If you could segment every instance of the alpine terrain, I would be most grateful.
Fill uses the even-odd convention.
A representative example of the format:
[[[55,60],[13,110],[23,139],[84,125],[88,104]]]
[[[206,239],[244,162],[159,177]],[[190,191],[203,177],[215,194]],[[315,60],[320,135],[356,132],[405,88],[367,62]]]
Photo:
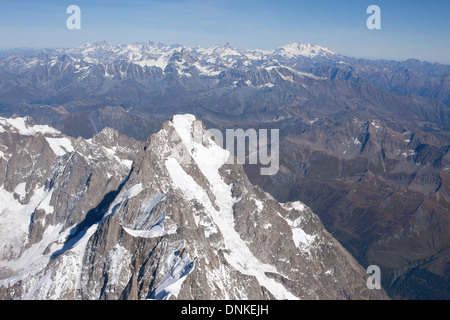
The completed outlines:
[[[33,184],[19,185],[16,199],[21,206],[31,206],[48,192],[71,185],[70,189],[57,197],[62,207],[53,202],[52,226],[64,222],[63,229],[74,243],[86,234],[72,228],[87,217],[85,227],[104,219],[104,211],[129,189],[129,184],[147,186],[146,181],[135,181],[134,176],[143,170],[136,155],[150,135],[158,133],[163,124],[177,114],[192,114],[209,128],[224,132],[229,129],[279,130],[279,170],[275,176],[262,176],[258,165],[245,164],[244,169],[249,180],[281,203],[303,203],[319,216],[324,226],[364,268],[374,264],[380,267],[382,284],[392,299],[450,299],[450,66],[411,59],[405,61],[367,60],[348,57],[318,45],[294,43],[272,50],[241,50],[229,44],[207,48],[149,42],[111,46],[104,41],[66,49],[19,49],[0,51],[0,115],[8,119],[31,117],[39,125],[53,127],[40,138],[32,135],[21,136],[30,148],[22,148],[10,141],[5,141],[4,168],[8,178],[4,184],[5,197],[13,197],[16,186],[33,176]],[[259,209],[255,201],[256,209],[249,205],[242,217],[234,213],[235,228],[243,240],[276,243],[276,239],[266,238],[252,225]],[[47,172],[65,172],[64,161],[57,171],[53,166],[52,152],[47,156],[36,149],[48,145],[55,147],[57,154],[72,154],[73,170],[86,170],[72,178],[49,178]],[[207,228],[201,214],[179,222],[167,212],[164,231],[173,219],[179,233],[195,223],[209,231],[211,240],[223,233],[211,212],[207,217],[217,225],[217,234]],[[19,232],[8,229],[11,237],[25,237],[27,230],[31,243],[39,243],[45,224],[33,222],[44,219],[43,210],[33,210],[32,225]],[[168,170],[164,164],[161,172],[154,170],[161,180],[158,194],[165,196],[155,208],[160,208],[178,193],[168,193],[171,175],[163,174],[177,170],[171,159]],[[301,249],[279,244],[280,256],[262,249],[263,245],[247,246],[262,253],[252,253],[263,264],[274,265],[269,259],[287,259],[293,255],[285,251]],[[261,190],[248,186],[241,170],[235,178],[244,179],[246,187],[238,186],[223,169],[220,173],[226,184],[235,183],[231,198],[243,200],[232,205],[235,210],[245,201],[244,190]],[[296,216],[286,216],[288,209],[274,209],[258,195],[259,202],[263,200],[265,216],[296,225]],[[125,228],[141,230],[142,225],[121,211],[120,205],[114,215]],[[192,167],[183,168],[202,188],[211,176],[201,175]],[[271,279],[298,279],[276,262],[278,273],[273,272]],[[216,213],[231,210],[216,204],[217,190],[211,190],[207,195]],[[25,248],[8,248],[8,259],[26,253]],[[113,132],[121,138],[105,146],[103,140]],[[126,202],[137,201],[147,193],[143,191]],[[28,152],[40,160],[37,165],[24,154]],[[122,183],[129,173],[132,159],[135,167],[126,183]],[[81,197],[77,203],[67,200],[76,193]],[[25,171],[12,180],[14,168]],[[192,199],[199,196],[192,190],[184,190]],[[12,148],[21,154],[9,159]],[[224,251],[224,261],[235,259]],[[2,272],[7,275],[14,268],[10,265]],[[274,228],[281,228],[278,222],[269,221]],[[156,176],[146,176],[149,185]],[[195,266],[201,268],[201,261],[196,259]],[[187,249],[190,259],[197,257]],[[266,278],[254,275],[261,283]],[[312,235],[303,224],[305,234]],[[242,274],[253,274],[244,268]],[[32,168],[32,176],[24,175]],[[33,144],[30,139],[41,139]]]
[[[227,163],[230,153],[219,146],[200,120],[191,114],[174,116],[144,143],[129,138],[112,129],[106,128],[89,139],[70,137],[49,126],[36,124],[28,117],[0,118],[0,237],[1,299],[386,299],[384,290],[369,290],[366,285],[368,273],[324,228],[319,218],[302,202],[280,203],[259,187],[251,185],[241,165]]]

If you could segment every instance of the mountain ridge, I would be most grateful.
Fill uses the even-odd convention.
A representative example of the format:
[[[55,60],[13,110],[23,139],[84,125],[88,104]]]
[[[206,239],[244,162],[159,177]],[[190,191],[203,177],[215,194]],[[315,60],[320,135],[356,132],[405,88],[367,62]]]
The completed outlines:
[[[112,47],[106,43],[56,51],[30,52],[0,55],[0,114],[9,117],[14,114],[30,116],[40,125],[49,125],[72,137],[90,139],[106,127],[111,127],[126,135],[143,142],[175,114],[192,113],[210,129],[279,129],[281,166],[277,175],[263,178],[258,174],[259,168],[244,167],[250,179],[281,202],[299,200],[306,203],[320,216],[326,227],[365,267],[375,263],[384,269],[382,280],[392,297],[407,298],[422,296],[419,291],[432,293],[431,298],[449,297],[448,291],[435,289],[448,279],[448,244],[449,176],[450,66],[410,60],[401,62],[378,60],[374,61],[335,56],[299,57],[294,58],[272,55],[273,51],[254,50],[242,51],[230,45],[213,47],[208,49],[149,43]]]
[[[72,157],[87,156],[93,150],[79,149],[87,143],[105,149],[100,136],[111,145],[117,146],[117,132],[107,129],[89,142],[79,137],[72,152],[55,157],[48,177],[43,176],[46,194],[35,206],[30,231],[39,226],[43,239],[32,237],[33,231],[25,236],[27,245],[12,256],[2,254],[1,266],[4,274],[0,290],[2,299],[291,299],[387,299],[383,290],[368,290],[366,286],[367,274],[351,255],[323,228],[318,217],[300,202],[280,204],[265,192],[249,183],[240,164],[224,165],[229,153],[216,144],[201,122],[191,115],[177,115],[156,134],[150,137],[145,147],[141,146],[135,155],[132,167],[122,171],[108,191],[102,191],[98,201],[103,198],[95,208],[95,202],[82,202],[83,197],[91,198],[100,189],[90,187],[97,179],[94,172],[74,185],[83,192],[72,192],[67,199],[85,214],[72,217],[72,224],[63,216],[58,218],[61,194],[74,183],[74,179],[66,180],[80,164],[79,171],[89,172],[90,168]],[[57,164],[69,157],[74,162],[63,169]],[[7,127],[0,137],[23,135],[10,131]],[[97,219],[85,224],[93,210],[97,212]],[[12,213],[3,206],[2,213],[4,220]],[[186,163],[183,153],[188,153],[194,161]],[[35,194],[37,189],[26,188],[27,196]],[[109,159],[120,163],[120,159],[106,152]],[[7,269],[15,267],[17,273],[6,275]],[[27,220],[12,222],[20,225],[28,225]],[[4,223],[0,223],[2,230],[8,226]],[[33,138],[42,136],[39,131]]]

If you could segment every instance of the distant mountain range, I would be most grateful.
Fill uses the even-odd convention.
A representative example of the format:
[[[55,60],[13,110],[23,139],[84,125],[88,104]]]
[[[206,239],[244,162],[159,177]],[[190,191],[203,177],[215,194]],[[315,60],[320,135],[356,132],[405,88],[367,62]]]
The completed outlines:
[[[0,52],[0,111],[3,116],[31,116],[38,125],[50,125],[68,136],[90,139],[108,126],[139,141],[146,141],[150,134],[158,132],[165,121],[172,119],[174,114],[193,114],[209,128],[280,129],[280,170],[276,176],[259,176],[258,166],[244,166],[249,179],[280,201],[302,201],[319,215],[326,229],[347,248],[364,267],[374,263],[381,267],[383,285],[392,298],[407,299],[449,298],[450,251],[450,66],[413,60],[402,61],[366,60],[343,56],[323,47],[293,43],[272,51],[258,50],[239,50],[228,44],[205,49],[149,42],[115,46],[102,42],[69,49],[21,49]]]

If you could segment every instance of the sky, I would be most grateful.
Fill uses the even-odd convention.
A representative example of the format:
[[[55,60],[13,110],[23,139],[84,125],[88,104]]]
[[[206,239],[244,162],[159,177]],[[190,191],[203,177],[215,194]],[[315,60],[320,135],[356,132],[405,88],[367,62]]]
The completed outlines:
[[[259,49],[272,50],[293,42],[314,44],[329,48],[338,53],[357,58],[403,60],[414,58],[421,60],[450,64],[450,0],[245,0],[69,0],[18,0],[14,1],[0,0],[0,50],[23,47],[40,48],[68,48],[105,40],[112,45],[150,41],[158,41],[168,44],[208,47],[228,43],[239,49]],[[70,4],[81,8],[81,30],[69,30],[65,24],[70,15],[65,12]],[[381,30],[369,30],[365,24],[370,15],[366,12],[369,5],[377,5],[381,10]]]

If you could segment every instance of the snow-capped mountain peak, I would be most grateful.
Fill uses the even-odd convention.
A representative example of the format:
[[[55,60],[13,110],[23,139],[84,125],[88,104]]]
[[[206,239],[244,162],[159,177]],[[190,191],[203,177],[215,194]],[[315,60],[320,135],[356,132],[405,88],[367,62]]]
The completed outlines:
[[[53,79],[70,74],[64,81],[57,80],[55,84],[55,90],[60,89],[61,84],[71,85],[67,79],[81,85],[93,77],[102,80],[123,80],[129,78],[140,81],[144,80],[159,81],[165,76],[196,79],[200,77],[204,79],[213,78],[217,81],[207,83],[206,86],[217,85],[225,85],[234,86],[241,83],[251,86],[262,87],[266,86],[271,87],[276,83],[265,75],[256,76],[259,80],[245,79],[230,79],[230,81],[220,81],[220,75],[224,72],[234,70],[236,75],[252,70],[259,74],[261,66],[269,64],[288,65],[295,59],[300,67],[307,59],[337,59],[331,50],[317,46],[294,43],[272,51],[256,49],[252,50],[242,50],[234,47],[228,43],[223,46],[214,46],[209,48],[189,47],[177,44],[173,45],[168,45],[158,42],[133,43],[113,46],[103,41],[96,43],[89,43],[77,48],[67,49],[50,49],[35,55],[14,55],[0,61],[0,67],[9,72],[27,75],[37,71],[41,80],[39,83],[53,82]],[[294,83],[289,77],[279,77],[278,81],[286,81]]]
[[[280,55],[285,56],[289,58],[302,57],[314,58],[315,57],[330,57],[337,54],[330,50],[330,49],[315,45],[309,44],[292,43],[281,47],[274,52],[275,55]]]
[[[384,292],[367,290],[365,270],[326,232],[317,216],[301,202],[281,204],[246,179],[242,165],[228,162],[229,153],[218,146],[203,124],[192,115],[175,115],[172,120],[164,123],[160,131],[149,138],[145,146],[121,136],[114,130],[106,129],[91,139],[72,140],[74,151],[61,155],[49,154],[40,134],[29,135],[7,131],[22,126],[22,121],[1,118],[4,132],[0,132],[0,142],[12,153],[8,159],[0,158],[0,237],[1,299],[287,299],[308,299],[385,298]],[[120,166],[120,156],[134,155],[133,166]],[[16,160],[20,155],[25,162],[18,166]],[[117,173],[110,172],[115,165]]]

